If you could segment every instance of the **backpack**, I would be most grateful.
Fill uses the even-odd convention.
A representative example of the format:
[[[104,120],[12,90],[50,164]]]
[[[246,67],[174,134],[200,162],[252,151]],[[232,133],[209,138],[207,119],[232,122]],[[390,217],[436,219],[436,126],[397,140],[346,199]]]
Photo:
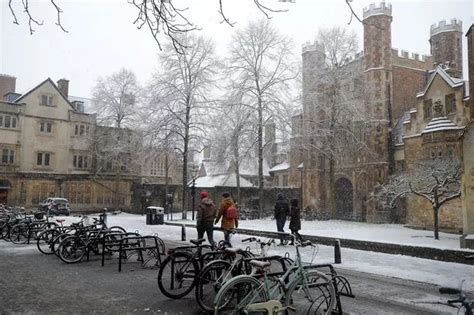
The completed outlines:
[[[236,219],[237,217],[237,210],[235,206],[229,206],[225,212],[225,218],[228,219]]]

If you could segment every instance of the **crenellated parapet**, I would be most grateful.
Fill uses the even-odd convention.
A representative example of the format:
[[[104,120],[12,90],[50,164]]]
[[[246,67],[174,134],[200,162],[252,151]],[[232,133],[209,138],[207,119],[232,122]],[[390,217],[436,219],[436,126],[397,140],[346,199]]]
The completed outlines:
[[[309,52],[324,52],[324,45],[321,43],[316,41],[312,43],[308,41],[303,44],[302,45],[302,53]]]
[[[449,21],[449,22],[445,20],[439,22],[432,25],[431,24],[430,32],[430,36],[433,36],[440,33],[445,32],[462,32],[462,21],[455,18]]]
[[[422,62],[426,62],[431,60],[431,56],[429,55],[421,55],[418,53],[411,52],[411,53],[405,50],[400,50],[400,51],[396,48],[392,48],[392,56],[395,57],[404,58]]]
[[[392,6],[390,3],[386,4],[385,2],[381,2],[378,6],[374,3],[370,4],[369,7],[365,7],[363,10],[363,19],[365,19],[371,16],[378,15],[383,15],[392,16]]]

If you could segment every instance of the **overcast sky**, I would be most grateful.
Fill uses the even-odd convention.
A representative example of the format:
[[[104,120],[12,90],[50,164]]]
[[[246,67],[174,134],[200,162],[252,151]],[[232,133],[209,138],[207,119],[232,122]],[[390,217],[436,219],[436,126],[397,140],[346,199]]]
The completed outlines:
[[[0,0],[0,73],[17,76],[17,92],[25,92],[48,77],[56,81],[61,78],[70,79],[70,95],[85,97],[89,97],[98,77],[108,75],[123,67],[129,68],[135,72],[140,82],[145,83],[149,80],[152,72],[159,67],[157,57],[158,47],[147,29],[139,30],[132,24],[137,14],[136,9],[125,0],[55,0],[63,8],[62,22],[68,33],[63,33],[55,24],[55,12],[49,0],[30,0],[31,11],[40,20],[44,20],[44,25],[36,28],[34,35],[29,34],[27,22],[16,5],[20,26],[12,24],[12,17],[8,8],[8,0]],[[429,55],[429,35],[430,25],[441,20],[456,18],[462,20],[464,35],[473,21],[474,11],[474,0],[447,0],[443,1],[423,0],[394,0],[388,2],[392,4],[392,47]],[[274,8],[288,8],[289,12],[272,14],[272,20],[280,31],[294,39],[296,57],[300,58],[301,44],[313,40],[319,28],[335,25],[346,26],[350,18],[350,12],[344,0],[296,0],[296,3],[279,3],[275,0],[261,1]],[[218,0],[174,0],[177,7],[189,7],[185,14],[201,29],[200,33],[214,39],[219,53],[224,55],[229,38],[236,29],[244,26],[249,19],[262,16],[255,7],[252,0],[224,0],[224,8],[229,18],[237,23],[234,28],[222,23],[217,11]],[[362,8],[375,1],[353,0],[353,7],[358,14],[362,15]],[[362,42],[362,25],[354,20],[349,27],[356,31]],[[466,63],[466,40],[463,36],[464,63]],[[467,79],[467,68],[464,64],[465,75]]]

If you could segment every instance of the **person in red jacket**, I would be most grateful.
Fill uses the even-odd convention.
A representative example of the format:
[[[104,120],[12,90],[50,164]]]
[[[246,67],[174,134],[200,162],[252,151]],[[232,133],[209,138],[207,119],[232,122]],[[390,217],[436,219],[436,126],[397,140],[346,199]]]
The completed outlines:
[[[221,227],[224,232],[224,238],[230,247],[231,245],[230,240],[230,236],[234,229],[238,228],[238,219],[236,214],[237,210],[236,205],[229,193],[227,192],[222,194],[222,199],[217,217],[215,223],[217,224],[222,217]],[[230,212],[234,212],[235,215],[230,216]],[[226,211],[231,208],[234,209],[231,211]]]
[[[208,198],[208,194],[206,191],[202,191],[200,194],[201,201],[198,207],[196,229],[197,227],[198,239],[203,238],[206,232],[209,243],[213,246],[216,245],[213,238],[214,220],[216,216],[217,209],[212,200]]]

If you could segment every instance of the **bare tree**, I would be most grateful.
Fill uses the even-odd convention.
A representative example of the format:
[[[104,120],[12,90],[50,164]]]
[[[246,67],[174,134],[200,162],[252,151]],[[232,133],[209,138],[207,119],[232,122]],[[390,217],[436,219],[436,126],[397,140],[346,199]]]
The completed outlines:
[[[176,51],[181,52],[187,47],[186,43],[182,41],[182,35],[199,29],[193,22],[188,19],[186,15],[187,7],[177,7],[172,0],[129,0],[127,1],[137,9],[137,16],[133,23],[140,29],[144,27],[148,28],[161,51],[160,33],[168,38]],[[30,34],[35,32],[34,25],[38,26],[42,26],[44,22],[39,20],[32,11],[29,5],[30,0],[14,1],[20,4],[16,7],[12,6],[13,0],[7,0],[14,24],[20,25],[17,14],[23,14],[27,18]],[[271,8],[267,5],[262,4],[260,0],[253,0],[255,6],[266,18],[270,19],[272,13],[288,11]],[[50,5],[55,11],[57,15],[55,24],[64,32],[68,32],[64,27],[61,21],[62,8],[57,4],[55,0],[50,0]],[[222,18],[221,23],[225,23],[231,26],[235,25],[225,13],[223,0],[218,0],[216,3],[218,7],[218,11]],[[279,2],[294,2],[294,0],[279,0]]]
[[[281,34],[272,26],[268,20],[251,21],[244,29],[237,31],[233,37],[230,45],[229,76],[232,82],[232,90],[238,91],[242,96],[243,104],[252,109],[257,118],[256,124],[257,132],[258,162],[259,188],[259,211],[261,216],[263,209],[264,178],[263,173],[263,152],[264,148],[263,129],[267,119],[271,118],[273,111],[279,111],[278,107],[284,103],[284,95],[288,89],[288,85],[296,76],[292,65],[291,40]]]
[[[349,87],[356,80],[363,81],[355,75],[364,73],[360,70],[362,63],[352,63],[352,58],[358,51],[357,38],[355,34],[344,28],[334,27],[319,30],[315,45],[319,58],[312,73],[307,73],[304,79],[305,88],[304,97],[311,108],[311,112],[305,115],[303,134],[305,138],[303,142],[305,148],[310,154],[312,160],[315,155],[319,156],[321,167],[326,171],[326,160],[328,171],[329,209],[333,217],[336,213],[335,176],[338,159],[345,156],[350,158],[363,148],[367,149],[365,142],[365,134],[370,120],[367,113],[363,108],[362,98],[358,93],[363,91],[361,86],[353,92]]]
[[[168,45],[166,51],[159,56],[163,70],[155,75],[151,87],[152,98],[157,105],[157,109],[165,123],[166,129],[175,136],[175,146],[182,156],[182,176],[183,202],[182,207],[183,219],[186,219],[186,209],[188,174],[188,160],[193,148],[203,147],[202,139],[206,131],[206,123],[210,123],[208,113],[214,102],[207,97],[215,84],[214,79],[218,65],[214,52],[214,44],[209,40],[189,34],[179,39],[188,47],[180,53],[175,50],[172,45]]]
[[[113,187],[103,186],[114,194],[113,203],[117,208],[123,202],[126,192],[121,191],[120,184],[125,176],[131,178],[140,174],[143,158],[143,150],[142,137],[140,133],[129,129],[99,126],[96,127],[90,139],[93,164],[93,180],[100,184],[102,180],[111,180],[115,183]]]
[[[421,162],[415,166],[413,170],[404,172],[398,175],[391,177],[387,183],[376,188],[373,198],[378,202],[381,207],[394,208],[399,201],[406,196],[411,194],[427,200],[432,205],[434,228],[434,239],[439,240],[439,211],[441,207],[449,201],[461,197],[461,180],[460,175],[461,169],[459,161],[445,158]]]
[[[237,201],[241,203],[241,191],[240,176],[241,164],[244,159],[249,158],[256,144],[255,122],[253,111],[249,107],[242,105],[240,96],[231,95],[225,102],[222,107],[220,112],[217,117],[217,121],[221,121],[225,122],[225,129],[220,126],[215,127],[212,145],[218,162],[230,161],[230,164],[236,176],[237,196]]]
[[[124,124],[130,126],[133,116],[136,112],[137,100],[139,97],[140,89],[135,75],[132,71],[122,68],[121,70],[105,78],[99,78],[96,85],[93,90],[93,103],[97,111],[99,123],[109,126],[113,125],[118,128],[124,127]]]

